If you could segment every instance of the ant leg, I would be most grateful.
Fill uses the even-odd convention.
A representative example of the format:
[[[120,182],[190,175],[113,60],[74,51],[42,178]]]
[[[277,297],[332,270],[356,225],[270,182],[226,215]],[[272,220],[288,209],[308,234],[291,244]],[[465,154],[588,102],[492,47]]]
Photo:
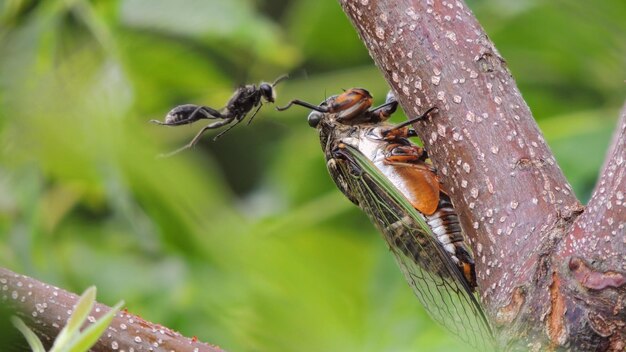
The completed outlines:
[[[173,151],[168,153],[159,154],[157,157],[158,158],[165,158],[170,157],[186,149],[190,148],[190,145],[188,144]]]
[[[243,117],[242,119],[236,119],[235,123],[234,123],[229,126],[225,130],[221,132],[213,138],[214,142],[227,132],[237,125],[243,121]],[[229,120],[227,121],[229,122],[233,121],[231,120],[233,119]],[[220,126],[226,125],[225,124],[225,123],[221,125]],[[260,109],[257,109],[257,113],[258,111]],[[212,127],[215,128],[217,127]],[[255,113],[256,115],[256,112]]]
[[[189,117],[189,119],[197,120],[198,119],[213,119],[224,118],[226,117],[222,115],[222,113],[210,107],[206,106],[199,106]],[[197,115],[201,115],[201,116],[195,119],[193,118]]]
[[[198,142],[204,133],[208,130],[218,128],[227,124],[233,120],[231,119],[226,120],[215,122],[204,127],[199,131],[189,143],[169,153],[159,155],[159,157],[169,157],[189,148],[194,147]],[[220,135],[224,133],[222,132]]]
[[[261,102],[258,108],[257,108],[250,118],[247,123],[247,125],[250,125],[253,119],[259,111],[261,108],[263,104]]]
[[[187,144],[169,153],[159,155],[161,158],[173,156],[173,155],[177,154],[182,151],[192,147],[195,146],[200,138],[206,131],[210,129],[209,125],[201,129],[191,141]]]

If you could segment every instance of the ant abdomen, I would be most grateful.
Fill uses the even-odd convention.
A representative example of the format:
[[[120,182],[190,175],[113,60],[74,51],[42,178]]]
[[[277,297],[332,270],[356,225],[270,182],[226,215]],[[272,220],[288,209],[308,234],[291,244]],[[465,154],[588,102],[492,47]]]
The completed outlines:
[[[185,104],[177,106],[168,112],[164,120],[164,124],[178,124],[182,122],[186,124],[196,121],[198,119],[189,119],[190,116],[194,114],[192,113],[200,107],[193,104]]]
[[[167,113],[163,122],[156,120],[151,120],[151,122],[163,125],[174,126],[189,124],[202,119],[212,119],[223,118],[219,111],[209,107],[192,104],[184,104],[175,107]]]

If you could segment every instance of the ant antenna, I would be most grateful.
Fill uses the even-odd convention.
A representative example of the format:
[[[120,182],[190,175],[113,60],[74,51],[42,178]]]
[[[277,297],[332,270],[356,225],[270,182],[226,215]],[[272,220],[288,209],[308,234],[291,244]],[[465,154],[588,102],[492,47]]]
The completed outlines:
[[[284,80],[289,78],[289,75],[287,74],[285,74],[280,76],[270,85],[273,87],[274,87],[280,82]]]

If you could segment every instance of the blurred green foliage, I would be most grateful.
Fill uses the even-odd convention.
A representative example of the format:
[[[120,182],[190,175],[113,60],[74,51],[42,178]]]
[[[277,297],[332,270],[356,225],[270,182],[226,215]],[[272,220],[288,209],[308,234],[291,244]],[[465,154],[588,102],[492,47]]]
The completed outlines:
[[[352,85],[367,87],[381,101],[387,87],[336,1],[167,0],[4,0],[0,2],[0,265],[76,292],[95,283],[105,304],[124,299],[131,312],[232,351],[443,351],[462,348],[427,317],[408,288],[386,247],[366,218],[337,191],[327,175],[316,134],[305,122],[306,112],[296,109],[280,114],[265,106],[250,128],[240,127],[213,143],[208,136],[194,149],[164,160],[154,157],[186,143],[200,126],[169,128],[147,124],[148,119],[161,118],[172,106],[187,102],[221,107],[238,84],[272,80],[285,72],[292,77],[278,86],[278,104],[296,97],[314,102]],[[545,2],[530,0],[469,1],[470,5],[506,60],[576,193],[585,201],[591,192],[625,94],[626,4],[620,0],[589,4],[573,0]]]

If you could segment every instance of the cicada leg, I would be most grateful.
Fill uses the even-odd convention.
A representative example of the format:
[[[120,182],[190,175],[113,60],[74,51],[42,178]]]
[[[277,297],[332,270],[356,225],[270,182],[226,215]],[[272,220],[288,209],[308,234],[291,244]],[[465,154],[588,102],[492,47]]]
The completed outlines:
[[[369,111],[369,112],[374,118],[370,118],[371,122],[380,122],[385,121],[390,118],[391,115],[396,111],[398,106],[398,102],[394,100],[385,103]]]
[[[369,119],[373,122],[380,122],[385,121],[397,110],[398,104],[392,91],[390,90],[387,95],[385,103],[381,105],[370,110],[369,113],[371,116]]]
[[[436,107],[432,107],[425,112],[425,113],[421,115],[391,127],[381,132],[385,140],[392,140],[398,138],[405,138],[418,137],[414,129],[407,127],[418,121],[423,119],[427,116],[432,112],[439,109]]]
[[[348,164],[348,169],[350,170],[350,174],[356,177],[362,176],[363,170],[353,158],[349,152],[346,149],[345,145],[342,142],[331,151],[332,157],[340,162],[344,162]]]
[[[428,157],[427,153],[425,149],[416,145],[411,145],[389,144],[385,150],[385,162],[389,164],[398,163],[412,163],[427,166],[429,167],[429,171],[434,172],[434,170],[431,165],[424,163]]]

